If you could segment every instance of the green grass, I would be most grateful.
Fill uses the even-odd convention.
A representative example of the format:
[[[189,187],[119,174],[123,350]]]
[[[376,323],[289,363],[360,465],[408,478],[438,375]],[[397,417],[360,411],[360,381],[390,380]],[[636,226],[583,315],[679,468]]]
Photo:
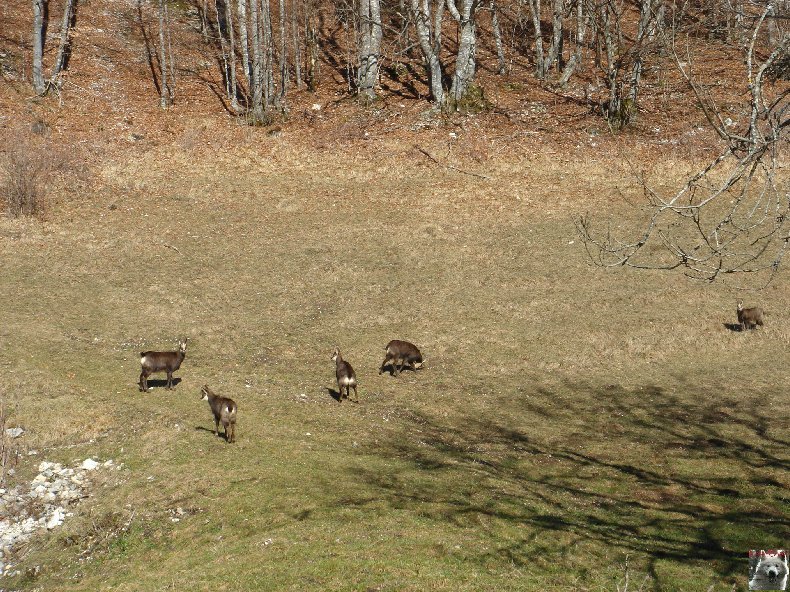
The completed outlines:
[[[763,292],[745,295],[771,312],[765,329],[747,335],[729,331],[740,290],[729,284],[696,284],[668,274],[597,270],[586,262],[569,217],[574,211],[604,206],[630,180],[601,164],[512,157],[486,163],[490,182],[398,159],[391,166],[354,164],[349,155],[305,159],[303,153],[279,143],[275,152],[220,159],[170,150],[105,168],[106,193],[82,200],[71,195],[42,227],[2,221],[0,293],[0,366],[13,420],[27,427],[25,445],[40,452],[23,460],[19,479],[29,477],[40,459],[68,462],[91,454],[125,463],[122,471],[102,472],[95,489],[60,530],[38,537],[19,552],[20,576],[7,581],[11,589],[74,590],[617,590],[628,562],[631,587],[665,591],[746,589],[746,550],[782,546],[788,539],[788,284],[785,273]],[[174,391],[137,392],[138,351],[173,348],[182,335],[190,336],[189,348]],[[198,391],[204,383],[239,402],[238,442],[231,446],[212,436],[213,420]],[[376,373],[391,338],[411,339],[424,350],[426,369],[394,378]],[[361,404],[335,402],[331,350],[337,344],[358,372]]]

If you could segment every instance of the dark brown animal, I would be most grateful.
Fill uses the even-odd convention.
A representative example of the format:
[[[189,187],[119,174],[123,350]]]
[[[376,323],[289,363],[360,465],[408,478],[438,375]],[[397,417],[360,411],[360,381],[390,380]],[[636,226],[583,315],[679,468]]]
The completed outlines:
[[[214,434],[218,435],[219,424],[222,423],[224,431],[225,440],[229,443],[235,442],[235,428],[237,413],[237,405],[232,399],[216,395],[206,385],[201,388],[201,400],[208,400],[215,422],[215,427]]]
[[[358,401],[357,388],[357,382],[355,373],[351,365],[347,362],[343,360],[339,348],[336,347],[331,358],[336,364],[336,376],[339,393],[338,399],[341,403],[344,397],[343,390],[345,387],[345,398],[349,398],[350,390],[348,389],[353,388],[355,395],[355,401]]]
[[[424,363],[422,355],[419,349],[413,344],[409,342],[400,340],[392,340],[387,345],[385,349],[386,353],[385,358],[380,367],[379,374],[383,373],[386,366],[390,365],[392,374],[396,376],[408,365],[413,371],[423,367]]]
[[[152,373],[161,372],[167,372],[167,389],[172,389],[172,375],[174,371],[178,370],[185,357],[187,342],[186,337],[183,341],[179,341],[179,351],[175,352],[159,352],[153,351],[141,352],[140,357],[140,361],[142,369],[139,381],[140,391],[144,392],[148,390],[147,379]]]
[[[737,307],[737,317],[742,331],[749,329],[755,329],[758,325],[763,326],[764,310],[758,307],[744,308],[742,300],[738,300]]]

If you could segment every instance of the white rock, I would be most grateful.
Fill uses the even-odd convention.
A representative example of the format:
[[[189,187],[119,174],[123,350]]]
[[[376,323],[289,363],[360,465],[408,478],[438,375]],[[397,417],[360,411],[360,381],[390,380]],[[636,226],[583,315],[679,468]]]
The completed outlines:
[[[85,459],[81,465],[81,467],[85,470],[91,471],[96,469],[99,465],[100,464],[96,461],[92,459]]]
[[[24,434],[24,429],[20,427],[15,427],[13,428],[7,428],[5,431],[6,435],[11,438],[17,438]]]
[[[63,523],[64,517],[64,512],[62,508],[57,508],[46,523],[46,528],[50,530],[58,526]]]

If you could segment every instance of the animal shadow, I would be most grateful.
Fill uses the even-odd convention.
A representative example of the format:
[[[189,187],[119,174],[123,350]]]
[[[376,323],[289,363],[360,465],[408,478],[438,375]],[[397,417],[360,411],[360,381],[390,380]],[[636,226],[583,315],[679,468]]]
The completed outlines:
[[[147,381],[148,388],[161,387],[163,388],[167,386],[167,379],[150,379],[150,377]],[[180,383],[182,379],[175,376],[172,380],[172,384],[174,388]],[[139,381],[136,386],[139,388]]]
[[[389,376],[395,376],[395,365],[391,364],[388,364],[383,367],[384,372],[388,372]],[[408,371],[416,373],[418,369],[410,366],[411,365],[405,365],[400,371],[401,374],[406,371]]]
[[[207,428],[204,426],[195,426],[195,431],[202,431],[210,433],[211,435],[215,435],[213,429]],[[224,441],[228,441],[224,434],[222,430],[220,430],[216,435],[216,436]]]
[[[740,332],[743,331],[741,324],[737,323],[724,323],[724,327],[730,331],[736,332]]]
[[[340,397],[340,393],[332,388],[326,386],[325,388],[328,394],[337,402],[341,402]],[[345,400],[348,402],[358,404],[359,400],[357,399],[347,398],[343,400]]]

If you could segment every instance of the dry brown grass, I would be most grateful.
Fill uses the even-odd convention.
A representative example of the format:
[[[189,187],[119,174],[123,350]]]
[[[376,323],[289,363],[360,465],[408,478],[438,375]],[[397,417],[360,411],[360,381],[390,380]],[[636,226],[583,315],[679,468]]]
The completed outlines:
[[[505,153],[495,142],[464,155],[439,142],[425,147],[455,166],[487,175],[489,182],[435,165],[409,145],[387,140],[361,141],[318,156],[281,136],[227,154],[192,142],[106,165],[101,176],[105,191],[84,202],[62,201],[40,235],[0,236],[0,254],[7,263],[0,285],[0,303],[13,292],[24,307],[4,307],[0,361],[19,400],[18,419],[55,460],[91,453],[126,463],[125,481],[99,493],[60,533],[30,545],[28,562],[48,566],[30,585],[68,589],[158,589],[165,580],[177,587],[247,589],[515,590],[580,587],[614,590],[628,553],[634,581],[651,573],[651,585],[688,589],[738,578],[737,552],[750,536],[778,537],[766,516],[778,510],[787,475],[780,464],[787,416],[782,407],[790,332],[786,275],[754,298],[772,313],[764,331],[741,335],[724,327],[735,320],[736,285],[693,284],[676,276],[595,269],[586,262],[570,217],[584,208],[613,209],[622,225],[632,220],[621,198],[638,196],[637,184],[608,158],[579,160],[574,154]],[[175,391],[137,394],[138,351],[170,348],[181,334],[191,338]],[[204,383],[239,402],[238,443],[230,446],[210,434],[213,422],[198,394]],[[395,378],[376,375],[386,342],[406,338],[422,347],[427,369]],[[338,404],[329,394],[335,375],[329,356],[337,344],[358,373],[361,404]],[[75,563],[76,550],[62,539],[90,531],[91,562]],[[178,507],[200,509],[172,523]]]

